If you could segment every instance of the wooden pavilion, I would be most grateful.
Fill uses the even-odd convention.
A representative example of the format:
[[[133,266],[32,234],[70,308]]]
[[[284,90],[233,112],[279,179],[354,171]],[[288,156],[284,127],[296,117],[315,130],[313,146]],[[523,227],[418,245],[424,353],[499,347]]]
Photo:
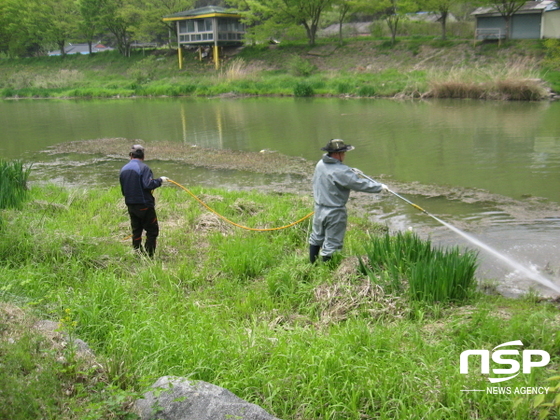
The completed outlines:
[[[211,48],[216,69],[220,66],[219,48],[226,46],[242,45],[246,27],[240,21],[242,16],[238,13],[232,10],[217,6],[207,6],[205,7],[180,12],[163,17],[163,21],[168,22],[176,22],[176,26],[178,43],[179,67],[182,68],[182,48],[185,46],[193,46],[198,47],[199,54],[199,58],[202,59],[202,52],[203,48]]]

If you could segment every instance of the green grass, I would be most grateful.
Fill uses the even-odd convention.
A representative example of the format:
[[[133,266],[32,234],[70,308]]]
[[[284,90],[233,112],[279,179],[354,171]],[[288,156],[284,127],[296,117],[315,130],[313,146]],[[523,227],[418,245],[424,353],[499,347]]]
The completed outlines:
[[[331,54],[319,57],[308,54],[313,49],[304,42],[287,41],[270,48],[262,45],[247,46],[237,53],[236,57],[224,59],[222,68],[217,71],[209,61],[199,62],[194,52],[185,52],[183,69],[179,71],[176,54],[171,50],[136,51],[127,59],[115,52],[98,53],[91,56],[73,55],[62,57],[39,57],[20,59],[0,59],[0,95],[5,98],[35,98],[165,96],[213,96],[225,94],[248,95],[318,96],[384,97],[450,96],[498,99],[533,100],[543,96],[537,86],[527,86],[527,79],[533,79],[541,74],[552,89],[557,91],[554,45],[546,49],[540,40],[511,41],[501,46],[491,43],[478,43],[475,47],[470,40],[451,38],[447,40],[411,34],[400,37],[395,45],[386,39],[369,37],[349,38]],[[317,47],[338,45],[338,40],[320,39]],[[301,89],[296,88],[306,82],[314,89],[302,95]],[[461,86],[450,85],[450,75],[458,75]],[[475,90],[482,79],[487,84],[482,93]],[[504,74],[503,69],[520,68],[517,74]],[[529,65],[516,65],[523,60]]]
[[[385,280],[385,289],[393,293],[405,294],[413,301],[419,301],[433,304],[439,302],[467,302],[472,296],[475,286],[475,273],[477,265],[477,254],[469,251],[462,252],[456,247],[445,249],[433,247],[430,241],[420,239],[416,234],[408,232],[404,233],[399,232],[395,235],[389,235],[372,237],[370,243],[366,245],[366,252],[367,260],[360,260],[360,270],[374,280]]]
[[[59,331],[41,332],[34,326],[39,320],[10,304],[0,303],[0,355],[0,390],[2,390],[2,403],[0,407],[0,419],[23,420],[40,418],[59,419],[97,419],[101,418],[124,419],[136,418],[130,411],[129,404],[138,394],[120,389],[109,383],[102,366],[90,357],[77,351],[77,347],[69,340],[74,338]],[[72,330],[72,325],[65,324],[66,331]],[[70,320],[70,313],[67,312],[66,320]]]
[[[531,299],[512,300],[495,296],[472,295],[468,307],[447,303],[418,305],[384,287],[381,278],[360,274],[356,258],[371,240],[367,232],[383,232],[383,227],[351,214],[345,246],[339,266],[310,265],[307,260],[309,220],[286,230],[254,232],[235,227],[214,216],[177,187],[156,189],[161,235],[154,261],[134,254],[128,240],[129,222],[119,189],[67,189],[49,184],[31,189],[31,199],[23,209],[5,211],[7,228],[0,233],[1,300],[11,302],[40,317],[61,322],[76,336],[89,343],[104,370],[86,373],[79,377],[90,397],[54,393],[59,403],[82,407],[79,418],[95,418],[95,412],[124,419],[125,401],[162,375],[175,375],[213,382],[262,407],[283,420],[308,419],[536,419],[529,396],[514,404],[518,396],[460,392],[489,384],[482,375],[460,375],[459,354],[466,349],[490,349],[503,342],[522,339],[526,347],[549,351],[553,360],[549,368],[558,368],[560,340],[556,333],[559,314],[556,306]],[[281,227],[306,215],[313,206],[310,198],[287,194],[275,195],[198,187],[191,190],[221,214],[242,225],[258,228]],[[31,406],[50,394],[46,388],[59,387],[56,383],[38,389],[5,367],[8,356],[27,360],[27,353],[44,346],[31,335],[16,352],[1,351],[8,344],[0,337],[0,378],[9,382],[15,406]],[[512,379],[508,386],[544,386],[544,378],[551,375],[548,368]],[[47,370],[55,375],[61,367],[53,364]],[[75,418],[66,411],[56,418]],[[39,412],[48,418],[50,411]]]
[[[31,167],[27,167],[20,161],[6,161],[0,160],[0,209],[13,208],[20,208],[28,196],[28,191],[27,182],[30,172]]]
[[[560,92],[560,72],[558,71],[547,71],[544,75],[543,77],[547,82],[551,88],[554,92]]]

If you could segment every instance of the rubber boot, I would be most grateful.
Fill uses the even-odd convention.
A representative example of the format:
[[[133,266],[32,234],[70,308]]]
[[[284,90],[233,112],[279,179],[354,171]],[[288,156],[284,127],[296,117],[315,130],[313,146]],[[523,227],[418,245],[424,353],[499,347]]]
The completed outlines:
[[[318,257],[321,247],[316,245],[310,245],[309,250],[309,255],[310,263],[313,264],[315,263]]]
[[[156,238],[152,238],[148,237],[145,243],[145,250],[147,255],[151,258],[153,258],[155,253],[156,245],[157,241]]]
[[[327,256],[323,256],[322,259],[323,262],[326,263],[330,261],[331,261],[332,257],[332,255],[325,255]]]

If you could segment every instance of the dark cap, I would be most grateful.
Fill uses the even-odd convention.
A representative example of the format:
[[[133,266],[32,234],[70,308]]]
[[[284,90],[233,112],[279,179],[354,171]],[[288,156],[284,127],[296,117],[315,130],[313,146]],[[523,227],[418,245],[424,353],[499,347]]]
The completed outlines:
[[[354,149],[354,147],[350,145],[345,144],[343,140],[341,139],[333,139],[328,142],[326,146],[320,149],[329,153],[344,152],[346,152]]]
[[[144,159],[144,147],[138,144],[132,146],[130,152],[129,151],[129,156],[134,159]]]

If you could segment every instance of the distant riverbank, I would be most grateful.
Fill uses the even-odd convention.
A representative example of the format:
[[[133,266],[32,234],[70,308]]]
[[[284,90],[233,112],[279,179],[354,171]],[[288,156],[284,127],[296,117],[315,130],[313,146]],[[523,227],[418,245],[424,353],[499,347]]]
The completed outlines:
[[[470,40],[441,41],[430,39],[400,39],[394,46],[387,40],[366,37],[347,40],[343,46],[332,40],[323,40],[314,48],[302,43],[283,43],[275,45],[255,46],[225,51],[221,68],[216,70],[214,64],[208,61],[199,62],[195,51],[185,53],[183,68],[179,69],[176,50],[138,51],[126,59],[115,52],[105,52],[89,56],[43,57],[20,59],[0,59],[0,97],[5,98],[105,98],[165,96],[227,97],[244,96],[294,96],[298,97],[327,96],[351,98],[458,98],[504,100],[543,100],[557,97],[554,92],[560,92],[560,72],[551,67],[547,48],[541,40],[511,41],[507,43],[474,43]]]

